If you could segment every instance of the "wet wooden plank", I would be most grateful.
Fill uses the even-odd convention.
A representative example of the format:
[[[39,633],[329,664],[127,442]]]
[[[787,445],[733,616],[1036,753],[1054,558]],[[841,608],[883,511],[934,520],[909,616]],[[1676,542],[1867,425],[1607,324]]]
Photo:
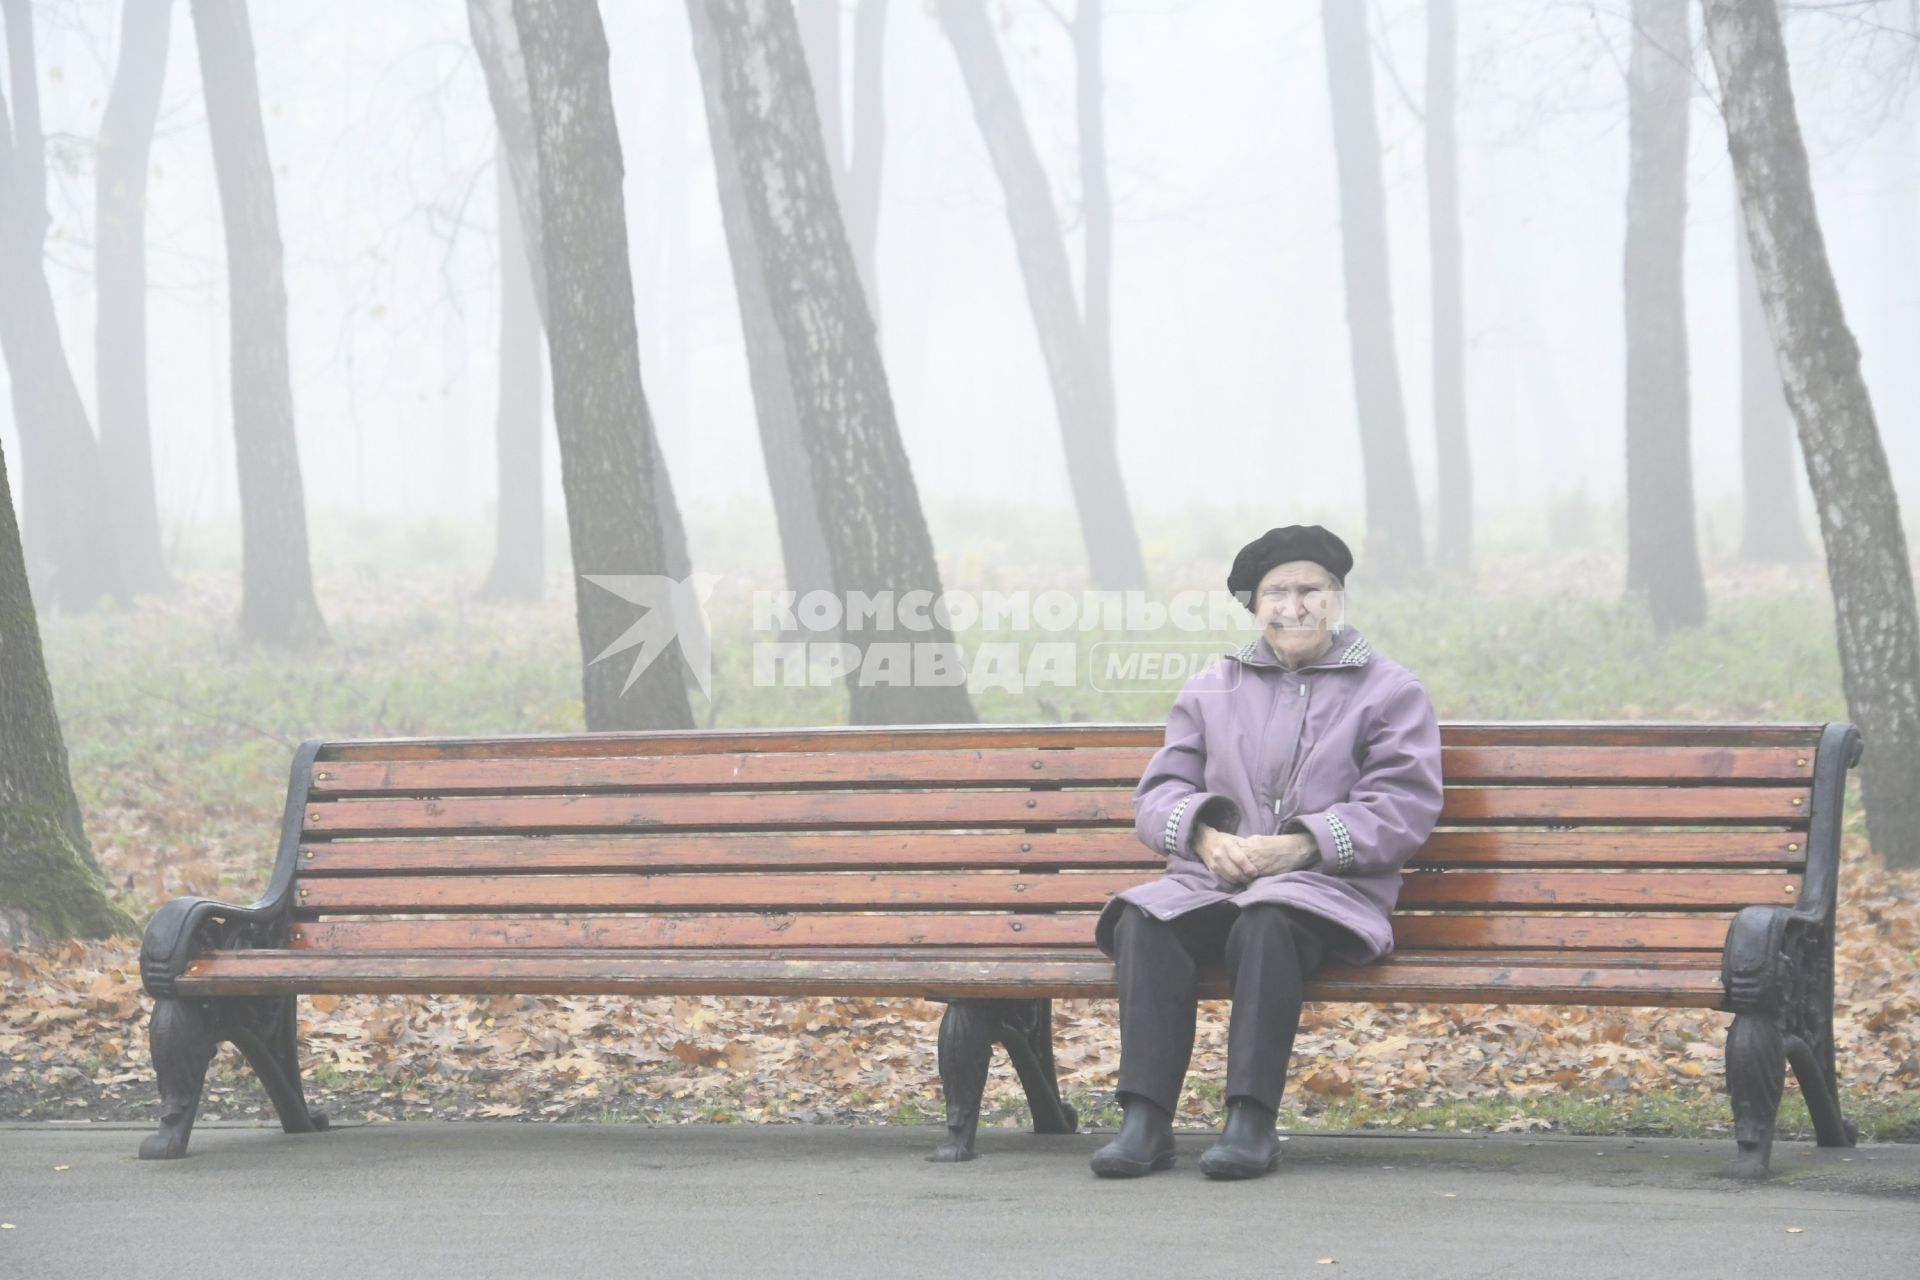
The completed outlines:
[[[1811,782],[1814,752],[1811,746],[1459,746],[1445,745],[1442,754],[1443,775],[1448,783],[1636,782],[1669,785],[1720,781],[1766,783]]]
[[[1440,727],[1443,747],[1686,747],[1799,747],[1810,752],[1817,747],[1824,725],[1817,723],[1796,724],[1695,721],[1499,721],[1443,722]]]
[[[1152,752],[1138,748],[1083,748],[1068,750],[977,748],[891,751],[746,752],[639,757],[515,758],[320,762],[313,771],[312,795],[323,796],[417,793],[424,794],[653,791],[670,790],[918,787],[1059,784],[1135,787]]]
[[[1593,786],[1523,787],[1493,786],[1447,786],[1439,823],[1500,822],[1536,822],[1556,824],[1685,823],[1735,824],[1740,823],[1804,823],[1811,790],[1803,787],[1739,787],[1704,785],[1679,787]]]
[[[1412,862],[1412,866],[1428,868],[1469,867],[1697,868],[1707,869],[1740,867],[1797,871],[1805,866],[1805,833],[1798,831],[1734,831],[1606,830],[1587,828],[1559,831],[1456,828],[1436,831]]]
[[[786,960],[911,963],[933,968],[944,964],[967,965],[983,960],[998,964],[1100,964],[1107,959],[1094,947],[1083,944],[1036,948],[996,946],[827,947],[645,948],[568,948],[549,951],[521,948],[350,949],[371,962],[381,957],[401,961],[422,956],[440,963],[484,969],[506,956],[538,958],[547,955],[568,960],[621,962],[637,957],[665,960],[681,959],[709,963],[739,960],[753,966]],[[1718,972],[1718,957],[1699,951],[1596,950],[1574,954],[1531,954],[1521,959],[1501,950],[1398,952],[1379,964],[1399,969],[1409,966],[1502,967],[1518,963],[1529,969],[1600,968]],[[209,956],[226,973],[226,955],[243,956],[246,952]],[[1203,981],[1221,979],[1222,971],[1203,971]],[[296,953],[313,955],[316,948],[293,948]]]
[[[301,875],[408,873],[512,873],[730,870],[744,873],[789,870],[924,870],[981,868],[1136,869],[1158,872],[1167,861],[1164,853],[1146,848],[1128,827],[1123,830],[1084,829],[1053,832],[871,832],[663,836],[639,835],[541,837],[513,836],[410,837],[406,838],[308,842],[301,849]]]
[[[177,986],[183,994],[208,996],[297,992],[313,994],[482,993],[921,996],[928,999],[961,998],[1113,997],[1116,993],[1112,964],[1104,960],[1043,960],[1025,956],[920,962],[896,959],[749,958],[635,954],[547,955],[524,953],[429,956],[274,951],[223,954],[191,962]],[[1309,1000],[1547,1003],[1712,1007],[1721,996],[1718,972],[1704,968],[1610,968],[1606,966],[1431,963],[1397,960],[1360,969],[1331,968],[1308,985]],[[1225,994],[1217,978],[1202,987],[1210,999]]]
[[[945,913],[866,914],[821,912],[683,916],[584,915],[566,918],[366,919],[323,919],[295,924],[289,945],[293,950],[404,951],[544,949],[696,949],[878,947],[1091,947],[1096,916],[1089,911],[1041,914]],[[1696,918],[1400,914],[1392,924],[1399,953],[1548,951],[1573,958],[1585,952],[1668,954],[1690,951],[1706,963],[1717,966],[1731,917],[1723,915]]]
[[[970,873],[822,873],[615,875],[315,877],[297,883],[295,907],[305,913],[609,912],[643,910],[1023,910],[1098,909],[1112,894],[1155,877],[1130,872],[1018,873],[990,871]],[[1410,872],[1404,876],[1398,904],[1401,910],[1543,908],[1590,911],[1727,911],[1746,905],[1795,902],[1799,877],[1773,873]]]
[[[1157,748],[1164,741],[1164,723],[1090,723],[1066,725],[1018,724],[942,726],[833,726],[793,729],[615,732],[593,734],[343,740],[323,744],[321,761],[379,761],[409,759],[549,758],[595,756],[621,757],[761,751],[809,751],[943,749],[1125,747]],[[1817,724],[1690,722],[1499,721],[1442,723],[1443,747],[1602,746],[1800,747],[1812,752],[1824,726]]]
[[[439,799],[317,801],[307,804],[303,827],[309,835],[375,835],[424,831],[463,831],[477,833],[547,833],[626,830],[827,829],[888,827],[897,829],[1095,825],[1132,829],[1133,809],[1130,790],[1107,789],[1079,791],[910,791],[854,793],[806,792],[753,795],[705,794],[598,796],[451,797]]]
[[[1516,951],[1549,949],[1571,952],[1593,949],[1694,949],[1709,953],[1717,964],[1732,920],[1732,914],[1704,914],[1688,917],[1662,916],[1584,916],[1533,914],[1399,914],[1394,915],[1392,925],[1397,948],[1406,949],[1488,948]]]
[[[958,749],[747,752],[640,756],[414,759],[321,761],[312,774],[312,794],[319,797],[395,794],[485,794],[578,793],[674,790],[971,786],[1059,783],[1133,787],[1144,772],[1153,750],[1143,747],[1083,747],[1070,749],[996,748]],[[1812,776],[1812,751],[1803,747],[1654,747],[1456,747],[1443,751],[1443,772],[1449,783],[1649,783],[1667,786],[1716,781],[1807,782]]]
[[[1552,907],[1583,910],[1679,911],[1704,909],[1724,912],[1745,905],[1793,905],[1801,887],[1798,876],[1761,872],[1586,873],[1420,872],[1405,874],[1397,904],[1402,909],[1449,907],[1488,910],[1510,907]]]
[[[1151,877],[1122,872],[1016,874],[1004,872],[902,873],[607,875],[415,877],[330,877],[299,881],[295,890],[295,909],[310,913],[436,913],[490,911],[547,912],[645,910],[883,910],[907,908],[942,910],[983,909],[1045,910],[1098,907],[1111,895]]]
[[[702,916],[584,916],[565,919],[319,920],[294,925],[289,948],[296,950],[422,951],[508,949],[778,948],[855,947],[1092,947],[1095,917],[1092,913],[1021,915],[958,912],[884,915],[825,912]]]
[[[596,795],[454,796],[437,799],[357,799],[309,802],[303,824],[308,835],[365,836],[413,832],[546,833],[631,830],[779,830],[859,828],[914,829],[1100,825],[1130,829],[1134,819],[1131,788],[1050,791],[954,790]],[[1804,823],[1809,791],[1795,787],[1495,787],[1447,787],[1439,823],[1537,823],[1558,825],[1711,823],[1715,825]]]
[[[1162,870],[1164,853],[1147,847],[1128,829],[1072,829],[1053,832],[905,832],[749,833],[698,835],[506,836],[417,834],[404,837],[307,842],[300,851],[301,875],[438,874],[592,872],[911,870],[1013,868]],[[1413,868],[1750,868],[1798,871],[1805,865],[1804,835],[1799,832],[1612,830],[1537,831],[1459,828],[1437,832],[1413,862]]]
[[[452,759],[658,756],[684,754],[926,749],[955,750],[1039,747],[1064,750],[1082,747],[1157,747],[1164,739],[1164,724],[1001,724],[995,725],[881,726],[823,726],[800,728],[608,732],[583,734],[343,740],[325,743],[318,756],[321,761],[379,761],[409,759]]]

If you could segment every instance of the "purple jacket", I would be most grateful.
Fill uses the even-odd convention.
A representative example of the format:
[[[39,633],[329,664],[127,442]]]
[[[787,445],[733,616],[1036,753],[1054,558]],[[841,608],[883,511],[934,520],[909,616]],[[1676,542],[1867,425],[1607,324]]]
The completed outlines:
[[[1404,866],[1431,834],[1443,801],[1438,723],[1425,687],[1406,668],[1372,651],[1364,638],[1348,626],[1322,657],[1293,673],[1281,666],[1263,634],[1189,680],[1171,707],[1164,746],[1151,758],[1135,793],[1137,835],[1147,846],[1169,856],[1161,879],[1127,890],[1109,903],[1096,926],[1096,942],[1109,956],[1122,900],[1165,920],[1225,899],[1242,906],[1280,901],[1340,923],[1355,936],[1328,959],[1351,964],[1365,964],[1393,950],[1390,920]],[[1193,852],[1194,823],[1203,816],[1210,826],[1242,835],[1306,830],[1317,840],[1322,862],[1313,869],[1265,876],[1239,888],[1214,876]]]

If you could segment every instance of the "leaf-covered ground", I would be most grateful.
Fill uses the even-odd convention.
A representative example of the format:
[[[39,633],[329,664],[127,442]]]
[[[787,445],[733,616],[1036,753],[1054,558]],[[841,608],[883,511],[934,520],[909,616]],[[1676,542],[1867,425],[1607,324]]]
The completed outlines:
[[[181,593],[128,612],[42,622],[90,837],[120,897],[137,918],[179,892],[249,900],[264,883],[291,749],[302,737],[573,730],[581,727],[570,590],[558,575],[543,606],[480,605],[468,598],[479,569],[458,547],[425,541],[418,550],[445,563],[399,569],[371,555],[322,566],[321,591],[334,642],[296,657],[252,650],[231,637],[235,600],[217,564],[185,574]],[[302,1002],[302,1057],[316,1104],[345,1120],[410,1117],[719,1119],[763,1122],[926,1121],[940,1116],[933,1034],[940,1008],[915,1001],[723,999],[327,998]],[[1600,555],[1511,556],[1481,569],[1482,586],[1355,597],[1352,618],[1380,649],[1422,672],[1444,717],[1819,719],[1843,716],[1829,607],[1809,571],[1712,569],[1713,618],[1702,631],[1663,643],[1617,591],[1618,564]],[[1289,1090],[1292,1123],[1658,1129],[1693,1132],[1725,1125],[1721,1013],[1569,1008],[1324,1005],[1308,1009]],[[133,939],[0,954],[0,1118],[150,1118],[155,1109]],[[1841,881],[1838,1058],[1851,1112],[1870,1136],[1920,1137],[1920,872],[1891,873],[1868,854],[1855,796]],[[845,716],[840,692],[752,689],[745,592],[715,595],[715,700],[700,713],[714,725],[829,722]],[[1108,1118],[1118,1037],[1110,1002],[1058,1005],[1056,1043],[1064,1087],[1089,1119]],[[981,699],[983,720],[1158,719],[1167,694],[1115,696],[1079,687]],[[1017,526],[1004,547],[973,548],[946,569],[948,584],[1042,590],[1060,579],[1013,559]],[[1206,1009],[1184,1108],[1195,1123],[1217,1117],[1225,1047],[1223,1008]],[[229,1048],[218,1063],[203,1115],[231,1119],[270,1115],[264,1096]],[[1214,585],[1206,557],[1161,548],[1165,590]],[[994,1117],[1019,1119],[1020,1091],[1002,1063],[988,1090]],[[728,546],[743,567],[759,562],[752,546]]]

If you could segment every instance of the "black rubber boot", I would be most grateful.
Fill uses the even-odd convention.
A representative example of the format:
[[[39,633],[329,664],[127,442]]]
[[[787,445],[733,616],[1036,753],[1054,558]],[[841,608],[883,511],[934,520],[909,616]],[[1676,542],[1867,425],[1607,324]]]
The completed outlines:
[[[1091,1157],[1090,1166],[1101,1177],[1138,1177],[1174,1166],[1175,1157],[1171,1114],[1146,1098],[1133,1094],[1122,1096],[1124,1120],[1119,1134]]]
[[[1227,1117],[1221,1139],[1200,1158],[1200,1167],[1208,1177],[1227,1180],[1256,1178],[1274,1169],[1279,1164],[1280,1144],[1275,1132],[1277,1113],[1250,1097],[1238,1096],[1229,1100]]]

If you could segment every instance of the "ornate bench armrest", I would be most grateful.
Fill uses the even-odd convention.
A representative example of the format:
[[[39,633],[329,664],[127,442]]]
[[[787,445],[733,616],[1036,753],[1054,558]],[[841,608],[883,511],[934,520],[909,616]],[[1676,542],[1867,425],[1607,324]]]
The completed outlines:
[[[1783,906],[1749,906],[1739,911],[1729,929],[1722,960],[1723,1006],[1727,1011],[1775,1014],[1807,999],[1809,983],[1817,978],[1827,942],[1827,921],[1815,915]]]
[[[281,828],[281,836],[273,872],[261,900],[247,907],[196,896],[178,898],[164,905],[150,920],[142,943],[140,966],[144,989],[155,998],[173,997],[175,983],[195,956],[216,949],[283,946],[291,914],[292,888],[312,767],[325,741],[316,738],[303,743],[294,753]]]
[[[174,995],[174,983],[195,955],[211,949],[279,945],[289,916],[284,905],[238,906],[203,897],[181,897],[166,903],[150,920],[143,939],[140,956],[140,968],[144,989],[155,998]]]

